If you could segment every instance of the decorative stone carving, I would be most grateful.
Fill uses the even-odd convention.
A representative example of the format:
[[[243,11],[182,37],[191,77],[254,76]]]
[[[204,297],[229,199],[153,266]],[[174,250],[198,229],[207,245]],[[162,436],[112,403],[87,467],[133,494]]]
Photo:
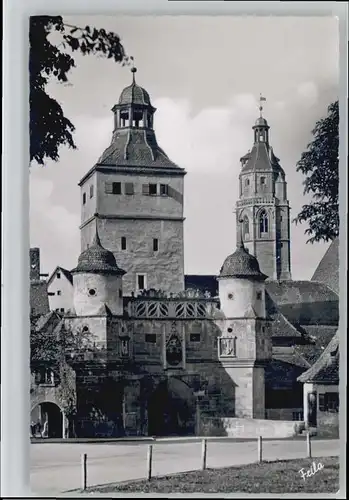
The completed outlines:
[[[222,357],[235,357],[236,355],[236,337],[220,337],[218,340],[219,356]]]

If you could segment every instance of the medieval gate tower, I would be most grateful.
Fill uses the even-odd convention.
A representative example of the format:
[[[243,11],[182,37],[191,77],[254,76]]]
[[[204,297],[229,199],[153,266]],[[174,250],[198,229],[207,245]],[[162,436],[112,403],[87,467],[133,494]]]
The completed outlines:
[[[126,273],[124,279],[124,294],[129,295],[147,289],[160,289],[168,293],[178,293],[184,289],[183,195],[185,171],[171,161],[157,143],[153,125],[153,120],[156,109],[152,106],[148,92],[137,84],[135,80],[136,68],[132,68],[133,82],[122,91],[118,103],[113,107],[114,119],[114,127],[111,144],[104,152],[96,164],[82,179],[79,184],[81,189],[81,250],[83,251],[91,244],[95,234],[96,220],[101,244],[114,253],[117,261]]]

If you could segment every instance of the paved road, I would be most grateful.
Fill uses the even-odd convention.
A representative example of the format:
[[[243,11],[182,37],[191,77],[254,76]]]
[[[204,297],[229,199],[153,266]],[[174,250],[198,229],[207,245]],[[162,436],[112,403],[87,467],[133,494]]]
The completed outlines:
[[[88,486],[141,478],[146,476],[147,453],[148,443],[119,443],[105,444],[75,444],[71,443],[61,444],[51,443],[31,444],[31,481],[32,491],[41,496],[58,494],[68,490],[80,488],[81,482],[81,454],[87,453]],[[182,472],[201,468],[201,442],[180,442],[174,441],[157,442],[153,446],[153,475],[163,475],[169,473]],[[221,441],[208,441],[207,450],[207,468],[249,464],[257,460],[257,441],[251,441],[245,442]],[[263,456],[264,460],[287,459],[306,457],[306,440],[285,441],[276,440],[263,442]],[[339,440],[313,440],[312,445],[312,457],[339,455]]]

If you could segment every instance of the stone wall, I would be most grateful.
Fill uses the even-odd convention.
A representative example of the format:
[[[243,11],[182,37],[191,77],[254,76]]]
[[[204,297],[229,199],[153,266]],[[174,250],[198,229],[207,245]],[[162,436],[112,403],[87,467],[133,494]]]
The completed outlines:
[[[299,425],[297,422],[289,421],[277,421],[257,419],[241,418],[218,418],[214,419],[204,418],[202,420],[201,435],[205,435],[220,436],[224,435],[229,437],[244,438],[257,438],[258,436],[262,436],[262,438],[271,438],[280,439],[290,437],[297,435]]]

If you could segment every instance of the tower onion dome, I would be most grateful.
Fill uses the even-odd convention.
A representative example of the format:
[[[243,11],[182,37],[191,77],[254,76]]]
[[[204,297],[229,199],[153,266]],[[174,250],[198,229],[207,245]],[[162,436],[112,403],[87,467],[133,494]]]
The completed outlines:
[[[258,117],[256,121],[254,126],[252,128],[254,129],[256,127],[264,127],[269,129],[270,128],[268,124],[266,119],[264,117],[260,116],[261,117]]]
[[[127,273],[125,271],[118,267],[113,253],[102,246],[100,240],[97,229],[97,227],[94,239],[91,245],[79,255],[77,267],[72,270],[71,273],[87,273],[110,274],[122,276]]]
[[[150,97],[148,93],[145,89],[140,86],[136,84],[135,77],[136,68],[132,68],[131,70],[133,74],[133,79],[132,84],[124,88],[120,96],[118,104],[121,105],[128,105],[133,104],[140,105],[151,106]]]
[[[252,279],[258,281],[263,281],[268,277],[260,271],[258,260],[246,250],[242,241],[240,243],[234,253],[233,253],[226,258],[220,271],[219,278],[227,278],[227,277]]]

